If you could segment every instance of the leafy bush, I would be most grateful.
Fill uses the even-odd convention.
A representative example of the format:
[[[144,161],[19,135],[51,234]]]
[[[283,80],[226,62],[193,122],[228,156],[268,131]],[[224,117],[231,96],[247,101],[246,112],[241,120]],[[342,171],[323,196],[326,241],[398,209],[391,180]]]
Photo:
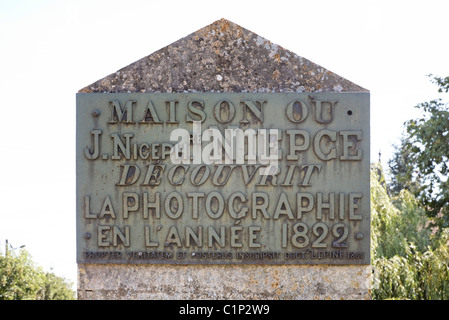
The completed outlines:
[[[408,299],[429,299],[433,300],[440,299],[444,300],[449,299],[449,253],[448,249],[449,241],[449,233],[446,229],[442,237],[443,243],[434,250],[428,250],[424,252],[417,251],[413,245],[410,246],[405,257],[397,255],[391,258],[380,258],[375,260],[373,265],[374,269],[374,281],[372,294],[374,299],[389,299],[393,298]]]
[[[425,210],[419,206],[418,202],[414,196],[406,190],[402,190],[397,197],[390,198],[383,178],[382,169],[378,166],[373,166],[371,174],[372,256],[373,276],[373,286],[372,295],[373,299],[449,299],[449,228],[439,228],[440,223],[436,219],[428,219]],[[438,218],[445,220],[443,216]]]
[[[16,255],[12,252],[8,252],[5,256],[0,256],[0,300],[71,300],[75,299],[75,294],[71,287],[72,284],[68,282],[63,278],[57,276],[52,273],[45,272],[39,267],[35,266],[30,256],[26,250],[20,250],[20,254]]]

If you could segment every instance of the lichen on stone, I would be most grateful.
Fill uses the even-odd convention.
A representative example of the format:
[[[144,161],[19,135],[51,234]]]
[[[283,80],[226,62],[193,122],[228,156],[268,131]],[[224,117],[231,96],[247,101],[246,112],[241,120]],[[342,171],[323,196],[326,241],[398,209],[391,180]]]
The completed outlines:
[[[367,90],[300,56],[236,24],[225,19],[221,19],[107,76],[80,90],[81,93],[118,92],[261,92],[321,92],[325,91],[350,92],[367,92]]]

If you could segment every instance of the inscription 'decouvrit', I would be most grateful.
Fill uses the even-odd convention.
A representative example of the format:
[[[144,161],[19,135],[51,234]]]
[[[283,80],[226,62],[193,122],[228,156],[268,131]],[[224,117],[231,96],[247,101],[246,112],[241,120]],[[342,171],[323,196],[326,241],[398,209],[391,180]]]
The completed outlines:
[[[368,264],[370,235],[369,154],[369,95],[364,93],[268,94],[246,94],[191,93],[185,94],[77,94],[77,258],[80,263],[131,263],[312,264]]]

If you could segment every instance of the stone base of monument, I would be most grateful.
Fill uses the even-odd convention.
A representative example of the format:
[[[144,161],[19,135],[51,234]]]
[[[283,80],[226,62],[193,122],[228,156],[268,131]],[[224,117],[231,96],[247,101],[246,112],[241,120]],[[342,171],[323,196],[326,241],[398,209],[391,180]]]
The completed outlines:
[[[371,273],[371,267],[350,265],[338,266],[317,265],[313,266],[273,266],[243,265],[233,266],[229,265],[217,266],[193,265],[182,266],[176,265],[99,265],[79,264],[78,293],[78,299],[134,299],[141,300],[152,299],[156,300],[175,299],[195,300],[200,299],[229,299],[244,300],[267,299],[284,300],[288,299],[297,300],[302,299],[307,300],[318,299],[347,300],[370,299]]]
[[[369,91],[229,21],[222,19],[80,90],[77,96],[77,235],[78,299],[235,299],[239,300],[262,299],[370,299],[371,270],[370,259],[369,122]],[[279,129],[282,135],[268,143],[280,142],[281,153],[274,159],[282,173],[257,174],[261,164],[210,165],[184,162],[173,164],[166,153],[170,132],[178,128],[193,134],[186,139],[196,144],[193,122],[201,122],[204,128],[216,128],[223,134],[227,130],[260,130]]]

